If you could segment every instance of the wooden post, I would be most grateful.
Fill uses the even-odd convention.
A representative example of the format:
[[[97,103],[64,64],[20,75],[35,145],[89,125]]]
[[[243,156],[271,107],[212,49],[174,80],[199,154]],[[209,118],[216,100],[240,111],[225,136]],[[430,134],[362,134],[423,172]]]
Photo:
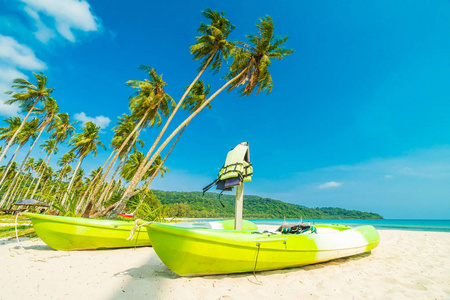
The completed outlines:
[[[241,184],[237,186],[236,187],[236,195],[235,214],[235,230],[241,230],[242,228],[242,222],[243,202],[243,182],[241,182]]]

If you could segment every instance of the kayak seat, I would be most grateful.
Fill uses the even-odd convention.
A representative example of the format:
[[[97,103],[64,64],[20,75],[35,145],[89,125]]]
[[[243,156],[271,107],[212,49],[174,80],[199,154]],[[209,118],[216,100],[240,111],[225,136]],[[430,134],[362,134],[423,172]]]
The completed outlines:
[[[286,224],[281,225],[276,231],[280,232],[283,234],[301,234],[306,232],[311,231],[311,233],[315,233],[318,231],[317,230],[314,226],[305,224],[298,224],[294,225]]]

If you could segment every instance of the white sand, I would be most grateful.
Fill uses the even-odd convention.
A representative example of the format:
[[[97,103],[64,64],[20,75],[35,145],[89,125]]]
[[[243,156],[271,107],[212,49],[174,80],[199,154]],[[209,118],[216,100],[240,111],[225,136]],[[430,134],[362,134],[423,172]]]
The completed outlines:
[[[92,251],[76,251],[68,252],[52,250],[38,238],[21,240],[25,250],[21,249],[15,241],[0,241],[0,299],[247,299],[428,299],[450,299],[450,233],[401,231],[394,231],[380,230],[381,244],[370,253],[363,254],[358,256],[300,268],[257,273],[257,280],[250,274],[231,275],[184,278],[178,276],[165,267],[152,248],[125,249]]]

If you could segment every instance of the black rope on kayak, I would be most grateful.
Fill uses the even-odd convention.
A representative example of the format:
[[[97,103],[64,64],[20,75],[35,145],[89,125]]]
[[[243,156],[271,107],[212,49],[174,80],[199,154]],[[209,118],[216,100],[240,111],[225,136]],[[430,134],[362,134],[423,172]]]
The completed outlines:
[[[262,282],[257,279],[256,274],[256,268],[259,254],[260,248],[260,243],[258,243],[256,244],[257,248],[257,252],[255,262],[253,273],[254,277],[258,284],[262,285]]]

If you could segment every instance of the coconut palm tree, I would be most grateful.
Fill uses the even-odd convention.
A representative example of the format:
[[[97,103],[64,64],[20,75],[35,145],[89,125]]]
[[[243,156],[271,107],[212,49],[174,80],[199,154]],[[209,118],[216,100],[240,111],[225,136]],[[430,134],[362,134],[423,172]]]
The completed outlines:
[[[32,73],[35,77],[37,83],[34,85],[28,81],[22,78],[18,78],[14,80],[12,87],[18,90],[17,92],[11,91],[5,92],[13,97],[5,102],[7,104],[19,103],[20,107],[22,108],[22,112],[27,112],[27,113],[17,131],[11,138],[8,143],[3,150],[0,156],[0,163],[5,155],[9,148],[14,142],[18,133],[24,125],[28,118],[35,108],[39,101],[42,101],[48,98],[54,89],[46,87],[47,83],[47,77],[41,73],[40,74]]]
[[[188,95],[186,99],[182,105],[182,108],[190,113],[192,113],[200,107],[206,100],[210,90],[210,86],[205,84],[201,79],[195,83]],[[163,166],[163,165],[171,153],[189,123],[187,123],[179,133],[177,138],[162,161],[160,157],[155,160],[155,161],[150,169],[153,174],[147,182],[138,190],[134,191],[131,197],[148,189],[159,171],[166,173],[169,170]],[[211,108],[210,103],[205,107]],[[161,173],[161,178],[163,177],[163,173]]]
[[[5,122],[8,123],[8,126],[2,127],[0,127],[0,138],[1,140],[5,140],[5,144],[8,144],[12,137],[17,134],[19,129],[22,122],[20,118],[18,117],[13,117],[5,119]],[[7,166],[8,167],[10,166],[18,152],[19,148],[19,146],[18,146],[15,151],[12,158],[8,161]],[[0,181],[3,182],[3,180]]]
[[[67,180],[67,178],[72,172],[72,167],[69,165],[65,165],[57,171],[55,175],[57,176],[56,185],[58,187],[54,194],[54,195],[58,195],[59,193],[60,188],[64,185],[64,182],[63,181]],[[53,185],[48,194],[52,194],[52,192],[55,187],[55,185]]]
[[[49,97],[44,100],[43,99],[44,107],[41,109],[36,109],[35,112],[39,116],[42,121],[40,127],[41,130],[44,130],[48,125],[52,123],[53,120],[57,115],[59,111],[59,107],[56,101],[51,97]]]
[[[211,23],[207,24],[201,23],[197,31],[203,35],[197,37],[197,43],[191,46],[190,50],[193,55],[194,60],[198,60],[202,59],[199,69],[199,73],[187,89],[176,106],[164,125],[144,159],[142,164],[139,168],[134,179],[130,183],[130,189],[127,189],[128,194],[137,186],[146,171],[144,171],[145,165],[162,137],[177,111],[181,106],[194,85],[206,69],[211,66],[211,69],[216,73],[220,70],[223,60],[228,58],[234,45],[228,41],[229,34],[236,28],[231,24],[229,20],[225,18],[223,12],[215,12],[208,8],[201,14]],[[149,162],[147,170],[151,166],[153,162]],[[130,195],[124,195],[126,199]],[[154,155],[155,159],[158,157]]]
[[[119,157],[123,150],[127,147],[128,143],[133,137],[138,130],[147,124],[154,125],[160,117],[161,114],[166,117],[169,115],[171,107],[175,105],[174,101],[168,94],[164,92],[164,88],[167,84],[163,81],[162,76],[158,75],[154,69],[146,66],[140,66],[139,68],[147,72],[150,79],[146,79],[143,81],[134,80],[126,82],[127,84],[138,90],[135,95],[136,96],[130,98],[130,109],[134,118],[140,121],[128,135],[120,146],[115,152],[115,154],[93,192],[93,197],[97,194],[100,188],[113,164]]]
[[[143,141],[138,139],[139,134],[143,127],[139,128],[139,129],[136,133],[134,138],[128,142],[128,146],[125,148],[122,147],[126,139],[134,128],[134,123],[133,116],[129,116],[124,114],[123,117],[119,117],[119,122],[117,127],[113,128],[115,134],[111,143],[111,146],[118,151],[120,161],[117,167],[100,196],[93,207],[91,212],[95,212],[102,204],[104,200],[110,192],[112,184],[116,181],[114,181],[116,175],[125,162],[131,150],[136,150],[136,142],[142,148],[144,144]],[[155,119],[151,120],[149,125],[152,126],[158,120]],[[121,148],[123,151],[119,152]]]
[[[152,165],[161,152],[179,131],[187,124],[205,107],[218,95],[224,90],[228,88],[228,92],[240,85],[244,85],[240,92],[241,95],[246,96],[250,95],[257,86],[257,93],[265,89],[269,94],[272,89],[273,84],[268,67],[271,65],[271,59],[282,59],[284,55],[292,54],[294,51],[280,46],[286,42],[288,38],[274,37],[273,30],[274,29],[272,19],[268,16],[260,19],[260,23],[257,26],[259,30],[259,35],[256,34],[247,36],[249,43],[244,43],[238,42],[242,47],[236,46],[232,51],[233,62],[230,66],[230,71],[224,78],[228,80],[224,85],[211,96],[171,133],[155,152],[143,168],[138,170],[128,186],[120,201],[116,205],[109,215],[110,219],[116,217],[124,207],[136,188],[143,175]]]
[[[116,154],[111,161],[108,166],[104,175],[100,178],[99,183],[94,190],[91,196],[96,196],[96,195],[109,173],[116,163],[117,159],[121,159],[121,163],[123,161],[124,157],[128,156],[128,152],[132,149],[135,148],[135,144],[140,133],[142,129],[148,125],[148,121],[141,126],[135,132],[136,124],[136,120],[135,116],[131,115],[123,114],[122,116],[118,117],[119,121],[117,122],[117,126],[113,128],[114,134],[111,144],[113,150],[112,154]],[[134,138],[130,139],[131,136],[134,130]],[[143,142],[139,140],[141,147],[143,146]],[[116,171],[110,180],[112,180],[117,172]],[[104,165],[102,169],[105,167]]]
[[[33,170],[34,172],[34,167],[35,163],[34,158],[30,157],[25,161],[23,168],[23,170],[28,173],[19,181],[18,186],[18,187],[22,187],[21,188],[17,190],[17,194],[13,191],[11,198],[17,199],[21,197],[24,193],[26,189],[26,182],[30,180]]]
[[[39,131],[37,138],[35,132],[33,136],[34,141],[29,150],[23,161],[27,159],[29,155],[34,148],[41,135],[44,131],[47,125],[51,124],[57,113],[59,108],[56,102],[53,98],[49,97],[43,100],[44,104],[44,109],[35,109],[36,113],[41,115],[44,114],[40,119],[42,120],[41,122],[37,117],[30,122],[26,122],[28,123],[34,128],[34,131]],[[40,122],[39,128],[35,128],[36,123]],[[62,126],[58,128],[61,130],[67,130]],[[23,162],[19,170],[19,174],[22,168]],[[71,133],[69,129],[66,134]],[[49,131],[54,128],[50,127]],[[57,125],[62,125],[61,123]],[[73,132],[73,126],[72,129]]]
[[[27,190],[25,194],[25,196],[29,195],[35,181],[42,172],[47,165],[46,165],[45,161],[47,157],[48,153],[43,159],[40,159],[35,162],[34,167],[35,174],[29,185]]]
[[[6,166],[0,166],[0,172],[3,173],[8,173],[6,179],[8,180],[12,178],[12,175],[11,174],[15,173],[16,168],[17,164],[14,162],[13,161],[12,166],[8,172],[6,170]]]
[[[36,137],[36,129],[39,122],[38,118],[33,120],[29,122],[26,122],[22,129],[17,136],[16,141],[18,145],[14,154],[11,158],[8,164],[7,171],[5,172],[8,172],[9,166],[10,168],[12,162],[13,162],[23,146],[31,139],[35,139]],[[3,176],[0,181],[0,187],[4,181],[5,177]],[[17,174],[20,172],[20,168],[19,171]],[[14,126],[17,125],[16,123]]]
[[[85,202],[84,200],[85,200],[88,193],[94,184],[97,182],[101,175],[102,171],[102,167],[98,167],[97,169],[94,169],[90,172],[89,177],[86,178],[86,185],[88,185],[87,188],[84,193],[77,205],[76,210],[77,215],[83,207]]]
[[[46,166],[48,167],[44,170],[42,178],[43,182],[43,185],[41,189],[41,194],[44,193],[45,190],[48,183],[49,182],[51,181],[54,175],[54,174],[53,170],[51,166]],[[41,198],[39,195],[39,199]]]
[[[63,154],[59,160],[57,161],[57,165],[61,167],[64,167],[72,163],[76,159],[76,155],[74,152],[70,151],[67,153]]]
[[[42,145],[41,146],[42,150],[46,152],[47,160],[45,161],[45,165],[48,166],[49,162],[50,159],[52,155],[57,153],[58,152],[58,148],[56,147],[56,143],[57,143],[55,139],[49,139]],[[39,186],[40,182],[45,174],[46,174],[46,169],[44,169],[40,174],[39,178],[31,195],[31,198],[33,198]]]
[[[121,169],[121,175],[125,180],[130,181],[133,177],[142,161],[143,161],[144,157],[143,153],[139,151],[136,151],[132,154],[131,154],[129,158],[125,163]],[[152,174],[152,170],[150,168],[147,173],[143,176],[142,180],[145,180],[149,178]],[[160,156],[158,160],[161,160]]]
[[[83,127],[82,132],[75,135],[70,141],[70,146],[72,146],[71,152],[76,153],[76,157],[78,158],[78,162],[71,180],[68,187],[67,191],[65,194],[69,193],[77,176],[78,169],[79,169],[85,157],[92,152],[95,158],[98,152],[98,146],[106,149],[103,143],[99,140],[98,141],[99,135],[100,127],[91,122],[86,122]]]
[[[63,184],[64,183],[60,181],[64,181],[67,180],[68,175],[70,175],[72,171],[72,167],[70,165],[76,158],[76,156],[74,152],[69,151],[69,152],[62,155],[60,159],[58,159],[57,164],[60,168],[61,169],[57,171],[58,175],[56,182],[58,182],[58,188],[54,194],[58,194],[59,190]],[[53,186],[49,193],[53,191],[54,186]]]
[[[6,183],[9,183],[9,179],[10,181],[15,175],[17,171],[17,164],[16,162],[12,162],[7,172],[5,165],[0,167],[0,172],[5,174],[6,176]],[[4,203],[3,202],[0,206],[1,208]]]
[[[255,34],[247,36],[249,43],[237,42],[240,47],[236,47],[233,51],[233,62],[230,66],[230,71],[224,78],[230,80],[237,77],[237,80],[233,81],[228,88],[229,92],[238,86],[243,85],[240,94],[244,96],[249,96],[257,87],[257,94],[261,91],[267,91],[267,95],[272,91],[273,83],[269,70],[271,63],[271,59],[281,59],[286,55],[292,54],[294,50],[280,46],[287,41],[288,37],[274,37],[273,31],[274,29],[273,22],[269,15],[264,18],[260,18],[260,22],[257,26],[259,30],[259,35]]]
[[[42,122],[37,118],[35,118],[29,123],[34,122],[35,124],[40,123],[38,127],[34,130],[38,132],[37,136],[38,137],[34,136],[34,141],[30,148],[29,149],[20,167],[18,172],[20,173],[22,169],[23,164],[27,159],[31,152],[34,148],[38,141],[41,135],[44,131],[47,125],[51,123],[56,114],[59,109],[59,108],[56,103],[56,102],[53,98],[49,98],[44,100],[44,109],[36,109],[37,113],[40,114],[45,113],[44,117],[42,118]]]
[[[163,174],[169,171],[169,169],[163,166],[165,162],[170,155],[173,149],[177,143],[189,123],[187,123],[180,132],[169,150],[166,155],[162,161],[160,157],[157,158],[150,169],[151,173],[153,174],[142,187],[137,190],[133,192],[130,198],[150,188],[151,184],[159,172],[163,179]],[[183,104],[183,109],[191,112],[195,111],[198,107],[202,105],[205,100],[210,88],[209,84],[205,89],[203,81],[198,81],[194,86],[189,94],[187,99]],[[144,199],[143,197],[139,203],[140,204],[136,206],[135,210],[136,212]],[[208,108],[212,108],[209,104]]]
[[[65,141],[66,139],[71,137],[74,131],[74,129],[73,125],[74,125],[79,122],[77,121],[70,123],[70,118],[68,114],[66,113],[58,113],[58,114],[54,116],[53,121],[50,126],[49,125],[48,132],[54,131],[53,132],[50,137],[54,139],[55,139],[56,143],[55,142],[55,147],[60,143]]]
[[[83,181],[83,177],[85,173],[83,169],[81,168],[79,168],[76,174],[75,180],[74,181],[73,188],[78,189],[82,185]]]
[[[22,129],[20,134],[18,135],[18,139],[20,139],[19,143],[27,142],[30,138],[34,140],[30,150],[27,153],[27,154],[23,160],[22,164],[19,169],[19,174],[22,170],[22,168],[24,163],[27,159],[31,151],[37,140],[36,132],[37,132],[39,126],[40,120],[37,118],[35,118],[30,121],[26,123]]]
[[[10,117],[3,120],[9,125],[4,127],[0,127],[0,140],[5,140],[7,145],[9,142],[19,129],[20,125],[22,124],[22,120],[18,117]]]
[[[272,79],[268,68],[271,64],[271,59],[281,59],[286,55],[292,54],[295,51],[280,46],[286,42],[289,37],[274,37],[273,30],[274,29],[273,22],[269,15],[264,18],[260,18],[260,22],[257,26],[259,30],[259,35],[254,34],[247,36],[249,43],[237,42],[238,45],[242,45],[242,47],[235,47],[232,52],[233,61],[230,67],[230,71],[224,78],[229,81],[210,97],[203,101],[202,105],[198,106],[184,122],[179,125],[159,148],[144,168],[143,172],[147,170],[169,141],[204,108],[221,92],[227,87],[229,92],[241,84],[245,86],[238,92],[243,96],[248,96],[257,88],[257,93],[265,89],[268,95],[271,92],[273,85]]]
[[[37,134],[37,129],[39,125],[39,119],[36,118],[26,123],[17,137],[16,140],[19,144],[18,151],[31,139],[36,140]],[[17,181],[19,176],[26,161],[30,152],[29,150],[27,154],[21,164],[7,191],[3,194],[2,201],[5,201],[10,194],[16,186]],[[16,153],[11,160],[15,160]],[[4,179],[4,178],[0,182],[0,187]]]

